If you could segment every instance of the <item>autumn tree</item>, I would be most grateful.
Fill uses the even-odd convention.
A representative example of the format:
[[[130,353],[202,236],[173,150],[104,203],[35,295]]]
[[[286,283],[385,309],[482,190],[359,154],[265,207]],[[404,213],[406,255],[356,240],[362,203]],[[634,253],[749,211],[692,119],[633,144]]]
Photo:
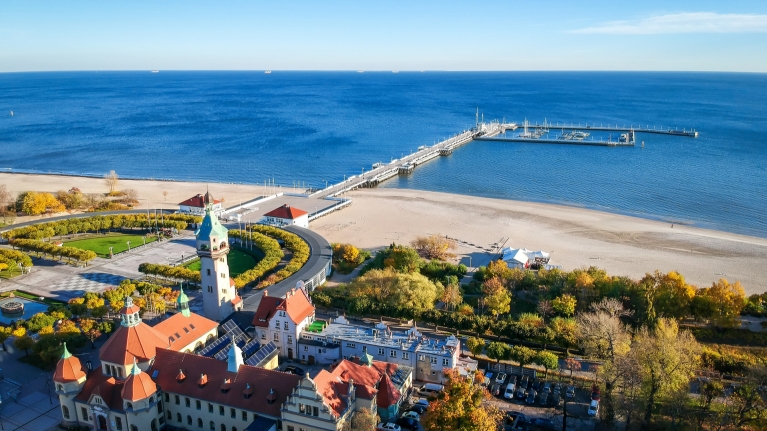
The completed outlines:
[[[680,331],[677,322],[672,319],[660,318],[653,329],[644,327],[639,330],[635,337],[634,345],[631,351],[640,366],[645,407],[644,422],[650,424],[656,404],[662,401],[674,393],[687,387],[700,361],[701,347],[688,331]]]
[[[730,327],[737,326],[737,319],[745,304],[745,294],[744,290],[739,282],[732,284],[723,278],[716,282],[709,288],[700,289],[692,301],[692,307],[696,316],[710,319],[711,323],[717,326],[724,327]]]
[[[29,356],[29,351],[35,344],[35,340],[28,335],[24,334],[14,340],[14,347],[25,352],[25,356]]]
[[[551,316],[554,312],[554,310],[551,301],[547,300],[542,300],[537,304],[536,309],[541,316],[545,320],[549,316]]]
[[[577,302],[576,298],[571,295],[567,294],[562,295],[557,297],[550,302],[554,311],[563,316],[571,316],[575,313]]]
[[[455,256],[450,251],[456,248],[455,243],[447,238],[440,235],[431,235],[427,237],[418,237],[410,243],[422,256],[431,259],[446,260]]]
[[[511,359],[519,363],[521,368],[533,362],[536,356],[536,352],[532,349],[525,346],[516,345],[511,348],[510,355]]]
[[[26,192],[19,196],[21,211],[29,215],[39,215],[48,211],[53,212],[60,212],[65,210],[65,206],[50,193]]]
[[[359,250],[355,246],[350,244],[343,245],[343,254],[342,258],[349,263],[357,263],[359,256]]]
[[[664,317],[680,319],[690,314],[690,308],[693,298],[695,297],[697,288],[687,283],[682,275],[674,271],[664,274],[656,270],[654,274],[647,274],[640,280],[639,284],[640,288],[645,290],[648,303],[652,303],[652,316]]]
[[[98,322],[92,319],[81,319],[79,323],[80,323],[80,327],[83,333],[86,337],[91,343],[93,348],[95,348],[95,340],[99,338],[102,334],[98,326]]]
[[[572,318],[555,317],[548,325],[551,330],[557,343],[566,348],[569,353],[569,348],[576,344],[578,340],[577,325],[576,320]]]
[[[7,351],[6,347],[5,342],[11,335],[12,328],[10,327],[0,326],[0,345],[2,345],[2,347],[3,351]]]
[[[104,176],[105,180],[105,183],[109,191],[109,195],[115,193],[119,178],[118,174],[113,170],[112,170]]]
[[[452,311],[457,307],[463,302],[463,298],[460,287],[456,284],[450,284],[445,287],[442,297],[440,298],[447,306],[448,310]]]
[[[572,381],[574,371],[581,371],[582,367],[582,366],[581,362],[574,358],[570,357],[565,360],[564,365],[565,369],[570,371],[570,380]]]
[[[559,362],[559,358],[554,353],[547,351],[539,351],[535,356],[533,360],[534,363],[544,367],[545,371],[544,379],[547,378],[548,372],[550,369],[554,369],[558,368]]]
[[[478,337],[471,337],[467,339],[467,347],[475,356],[481,354],[484,349],[485,345],[484,340]]]
[[[483,285],[484,302],[489,312],[497,318],[498,315],[510,312],[511,296],[499,277],[494,277],[486,281]]]
[[[138,199],[139,195],[135,189],[126,189],[122,191],[123,195],[122,202],[123,203],[129,206],[133,206],[139,203]]]
[[[417,314],[433,308],[435,302],[441,293],[436,285],[426,277],[418,273],[400,273],[391,268],[386,268],[382,270],[375,269],[367,272],[353,281],[349,286],[350,296],[354,298],[366,297],[373,302],[409,314]]]
[[[486,348],[486,353],[489,359],[493,359],[499,362],[502,360],[506,360],[510,359],[511,355],[512,348],[508,344],[501,342],[494,342],[489,343]]]
[[[437,399],[431,403],[429,414],[424,416],[422,423],[424,431],[442,431],[446,430],[465,431],[480,431],[495,430],[500,426],[503,416],[499,410],[488,402],[491,398],[486,389],[481,384],[484,379],[481,372],[475,372],[473,376],[463,377],[455,370],[445,370],[446,381],[444,385],[444,390],[437,395]]]
[[[347,420],[342,427],[342,431],[375,431],[378,420],[378,416],[370,410],[366,408],[362,408],[354,413],[350,420]]]

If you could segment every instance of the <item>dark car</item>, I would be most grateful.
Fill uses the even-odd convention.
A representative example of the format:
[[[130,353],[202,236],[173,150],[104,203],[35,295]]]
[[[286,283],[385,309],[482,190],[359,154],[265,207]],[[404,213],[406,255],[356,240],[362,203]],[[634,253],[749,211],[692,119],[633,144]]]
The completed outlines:
[[[533,418],[528,422],[532,425],[539,428],[550,430],[554,430],[555,426],[553,422],[549,419],[545,418]]]
[[[596,401],[600,401],[601,397],[601,394],[598,392],[592,392],[591,395],[591,400]]]
[[[400,418],[396,420],[396,424],[400,426],[401,428],[405,429],[414,430],[418,430],[419,425],[417,421],[411,418],[404,417],[400,417]]]
[[[561,396],[559,392],[553,392],[549,398],[548,403],[549,401],[549,406],[554,407],[558,407],[560,406],[562,402],[561,400]]]
[[[500,385],[498,384],[493,384],[490,389],[490,393],[495,396],[499,395],[500,393]]]
[[[418,413],[419,415],[423,415],[427,410],[427,407],[422,405],[418,405],[416,404],[407,409],[407,411],[412,411]]]
[[[528,393],[526,400],[526,403],[529,404],[534,404],[535,402],[536,397],[537,393],[535,390],[530,390]]]
[[[537,391],[540,389],[541,385],[541,381],[538,379],[537,379],[532,383],[532,387],[531,388],[536,391]]]
[[[540,406],[546,406],[548,402],[548,398],[552,397],[550,396],[552,395],[548,392],[541,392],[539,398],[539,402]]]
[[[290,373],[301,376],[305,376],[306,372],[301,368],[296,366],[290,365],[286,367],[284,371]]]
[[[507,411],[507,417],[508,417],[513,420],[518,418],[520,423],[524,423],[528,421],[528,419],[526,415],[522,413],[514,411]]]

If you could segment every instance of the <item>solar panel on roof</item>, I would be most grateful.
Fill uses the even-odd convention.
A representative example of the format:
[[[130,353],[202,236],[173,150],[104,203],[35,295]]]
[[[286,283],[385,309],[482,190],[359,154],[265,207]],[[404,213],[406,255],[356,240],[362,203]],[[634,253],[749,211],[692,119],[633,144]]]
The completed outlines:
[[[203,356],[210,357],[214,355],[224,348],[228,344],[232,342],[228,334],[227,334],[219,338],[209,345],[201,350],[199,354]]]
[[[254,353],[259,349],[260,345],[259,341],[255,340],[252,340],[246,344],[242,349],[243,355],[247,357]]]
[[[230,348],[225,348],[216,353],[214,357],[219,360],[225,360],[227,359]],[[242,350],[244,345],[247,343],[244,339],[238,339],[236,342],[237,346]]]
[[[247,359],[246,358],[245,364],[253,366],[256,366],[267,357],[274,351],[277,350],[277,346],[273,342],[269,342]]]
[[[240,327],[233,321],[231,320],[224,323],[222,327],[227,334],[236,339],[243,339],[247,342],[251,338],[240,329]]]

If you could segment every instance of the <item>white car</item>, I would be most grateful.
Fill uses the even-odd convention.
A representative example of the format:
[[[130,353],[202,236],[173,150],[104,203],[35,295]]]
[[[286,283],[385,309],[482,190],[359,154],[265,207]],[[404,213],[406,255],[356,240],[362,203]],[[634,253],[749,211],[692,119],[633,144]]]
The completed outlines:
[[[593,400],[592,400],[588,410],[588,415],[591,416],[596,416],[598,415],[599,407],[599,401]]]
[[[409,411],[402,414],[403,419],[404,418],[409,418],[420,422],[420,415],[414,411]]]
[[[504,398],[507,399],[513,399],[516,387],[515,389],[515,383],[511,382],[507,384],[504,394]]]
[[[381,423],[377,425],[377,430],[384,431],[401,431],[401,427],[398,425],[394,423]]]
[[[495,380],[497,384],[503,384],[505,381],[507,377],[506,373],[500,372],[497,376]]]

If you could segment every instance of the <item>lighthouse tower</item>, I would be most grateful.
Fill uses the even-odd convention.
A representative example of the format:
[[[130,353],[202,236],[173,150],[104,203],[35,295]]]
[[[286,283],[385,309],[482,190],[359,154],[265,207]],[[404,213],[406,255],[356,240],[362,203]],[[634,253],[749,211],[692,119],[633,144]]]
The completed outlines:
[[[206,214],[196,234],[197,253],[201,262],[201,280],[204,315],[209,319],[219,321],[224,319],[236,309],[241,308],[241,300],[237,293],[234,283],[230,278],[227,258],[229,250],[228,231],[219,221],[213,210],[214,199],[209,192],[204,195],[204,201],[206,208]]]

